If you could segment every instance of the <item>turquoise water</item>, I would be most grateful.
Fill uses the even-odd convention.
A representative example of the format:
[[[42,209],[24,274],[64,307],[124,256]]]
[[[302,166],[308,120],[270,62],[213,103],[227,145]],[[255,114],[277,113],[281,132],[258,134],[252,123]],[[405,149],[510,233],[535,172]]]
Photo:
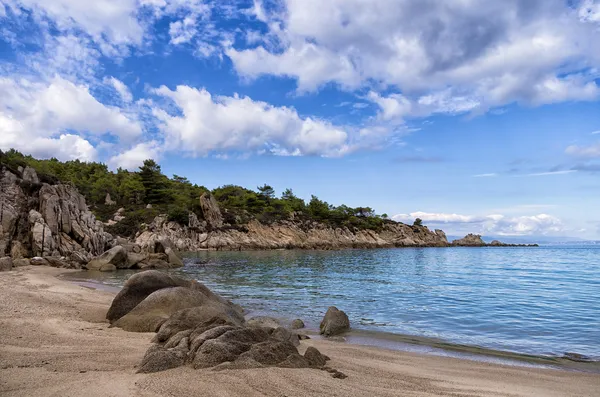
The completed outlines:
[[[320,251],[216,252],[203,252],[186,257],[186,267],[177,271],[198,280],[240,304],[253,314],[269,315],[285,319],[302,318],[311,327],[315,328],[329,305],[334,305],[347,312],[353,328],[439,339],[447,342],[512,352],[545,356],[562,356],[567,352],[581,354],[600,361],[600,247],[540,247],[536,248],[441,248]],[[126,276],[116,273],[104,282],[120,285]]]

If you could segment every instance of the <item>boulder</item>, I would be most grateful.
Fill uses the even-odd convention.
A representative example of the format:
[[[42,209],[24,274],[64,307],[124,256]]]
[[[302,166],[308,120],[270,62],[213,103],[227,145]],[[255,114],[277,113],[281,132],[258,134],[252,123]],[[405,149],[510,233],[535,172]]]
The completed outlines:
[[[190,350],[190,354],[194,354],[202,344],[208,340],[215,339],[227,332],[236,329],[237,327],[229,325],[218,326],[211,328],[207,328],[202,325],[192,331],[189,337],[191,343]]]
[[[35,170],[36,169],[30,168],[32,167],[26,166],[22,172],[22,179],[27,182],[35,184],[39,184],[40,182],[39,178]]]
[[[276,340],[288,342],[295,346],[299,346],[300,340],[298,334],[294,333],[287,329],[282,327],[277,327],[279,328],[272,329],[271,338]]]
[[[128,268],[127,251],[121,246],[116,246],[106,251],[101,255],[92,259],[86,266],[88,270],[100,270],[103,268],[108,269],[110,264],[115,268]]]
[[[14,259],[13,262],[13,267],[18,267],[29,266],[30,264],[30,260],[25,258],[21,259]]]
[[[267,341],[255,344],[253,344],[249,350],[240,355],[240,359],[245,359],[250,358],[257,362],[267,366],[275,366],[284,361],[291,355],[298,354],[298,352],[295,346],[289,342],[267,340]]]
[[[13,261],[11,257],[4,257],[0,258],[0,271],[8,271],[12,270],[13,265]]]
[[[225,307],[214,307],[216,303],[198,289],[182,287],[170,287],[161,289],[152,293],[148,296],[132,310],[113,323],[113,326],[119,327],[127,331],[138,332],[157,332],[160,327],[175,313],[181,310],[203,306],[192,313],[206,319],[219,314],[225,315]]]
[[[178,333],[187,330],[194,329],[198,327],[210,328],[227,325],[240,326],[244,323],[244,319],[242,315],[231,308],[218,302],[212,302],[206,301],[201,305],[181,310],[173,314],[162,324],[155,337],[155,341],[160,342],[166,341]]]
[[[204,342],[199,348],[194,357],[193,362],[194,368],[207,368],[212,367],[227,361],[233,361],[239,356],[250,349],[253,344],[260,343],[269,340],[269,335],[265,328],[238,328],[226,332],[215,339],[211,339]]]
[[[326,363],[326,357],[320,353],[320,351],[314,347],[310,346],[305,352],[304,356],[307,360],[309,364],[309,366],[319,368],[323,367]]]
[[[145,254],[140,253],[128,252],[127,255],[127,262],[128,268],[132,268],[137,267],[138,264],[143,261],[147,259],[147,255]]]
[[[215,229],[219,228],[223,226],[223,218],[217,202],[213,195],[209,193],[204,193],[200,198],[200,205],[203,213],[203,217],[211,228]]]
[[[197,282],[174,277],[162,272],[154,270],[149,270],[134,274],[125,282],[123,287],[113,300],[107,314],[106,318],[112,323],[128,313],[147,297],[154,292],[164,288],[181,287],[204,289],[209,289]]]
[[[292,321],[290,328],[295,330],[296,329],[300,329],[305,328],[305,324],[304,323],[301,319],[296,319]]]
[[[44,258],[40,257],[34,257],[30,259],[30,264],[34,266],[50,266],[49,262]]]
[[[167,269],[171,268],[170,264],[164,260],[157,258],[147,258],[137,264],[137,267],[144,270],[155,269]]]
[[[328,309],[323,319],[320,324],[320,334],[327,336],[331,336],[340,334],[345,332],[350,329],[350,323],[348,317],[345,312],[342,311],[331,305]]]
[[[181,352],[155,345],[148,350],[143,358],[137,373],[152,373],[174,368],[184,365],[185,361],[185,355]]]
[[[44,258],[48,263],[51,267],[60,268],[71,268],[72,266],[64,259],[66,258],[47,256],[49,257],[44,257]]]
[[[117,271],[118,268],[114,265],[110,263],[104,263],[106,264],[102,264],[99,268],[95,269],[101,272],[112,272]]]
[[[258,317],[254,317],[247,320],[247,326],[256,327],[274,328],[278,328],[282,326],[281,325],[280,321],[272,317],[264,316],[256,316]]]
[[[116,203],[115,201],[111,199],[110,193],[107,193],[105,197],[105,205],[110,206],[116,205]]]
[[[183,261],[181,259],[174,250],[173,248],[169,247],[165,249],[165,254],[167,255],[169,264],[170,264],[171,268],[176,268],[183,267],[184,265]]]

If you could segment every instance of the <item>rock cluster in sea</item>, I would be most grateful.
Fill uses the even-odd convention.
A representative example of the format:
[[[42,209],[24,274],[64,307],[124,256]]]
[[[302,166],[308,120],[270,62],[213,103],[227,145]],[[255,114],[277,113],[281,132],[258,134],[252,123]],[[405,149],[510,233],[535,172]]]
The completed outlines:
[[[135,274],[128,279],[123,288],[114,299],[106,317],[112,325],[131,332],[156,332],[153,342],[140,363],[138,372],[151,373],[186,365],[196,369],[211,368],[215,370],[273,367],[292,368],[316,368],[330,372],[334,378],[346,378],[344,374],[325,365],[329,358],[313,347],[307,348],[303,356],[298,351],[300,337],[297,333],[281,326],[274,319],[260,318],[247,322],[244,318],[243,309],[213,292],[201,283],[178,278],[159,271],[149,270]]]

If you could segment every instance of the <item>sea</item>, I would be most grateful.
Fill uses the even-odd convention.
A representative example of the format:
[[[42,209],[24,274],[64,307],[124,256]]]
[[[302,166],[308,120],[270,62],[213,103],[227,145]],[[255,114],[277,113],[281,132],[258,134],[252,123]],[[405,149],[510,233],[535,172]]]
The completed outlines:
[[[185,267],[169,272],[197,280],[244,307],[250,316],[272,316],[285,323],[300,317],[316,335],[319,323],[329,306],[335,306],[348,313],[353,331],[341,340],[350,342],[440,354],[487,355],[501,360],[526,359],[551,364],[564,360],[597,365],[600,360],[600,246],[561,246],[531,247],[439,248],[412,248],[324,251],[289,250],[236,252],[207,251],[185,254]],[[80,273],[68,276],[80,281],[87,280],[110,287],[121,287],[131,272],[122,271],[113,273]]]

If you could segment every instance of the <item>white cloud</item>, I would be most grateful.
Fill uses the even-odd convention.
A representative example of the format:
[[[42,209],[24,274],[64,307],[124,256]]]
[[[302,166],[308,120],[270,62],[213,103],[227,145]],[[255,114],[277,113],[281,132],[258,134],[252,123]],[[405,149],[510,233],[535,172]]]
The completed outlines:
[[[481,178],[495,177],[498,175],[495,173],[485,173],[483,174],[472,175],[474,176],[472,177]]]
[[[547,172],[533,173],[521,175],[515,175],[515,177],[534,177],[545,176],[564,175],[569,174],[577,172],[577,170],[561,170],[559,171],[551,171]]]
[[[481,111],[515,102],[534,105],[574,100],[596,100],[600,95],[600,90],[594,81],[600,64],[600,33],[595,25],[584,21],[596,21],[598,3],[587,1],[574,10],[562,0],[532,1],[508,0],[500,2],[452,0],[441,2],[430,1],[420,3],[409,0],[388,1],[338,0],[281,0],[273,13],[255,1],[254,13],[259,21],[264,21],[268,31],[261,45],[251,49],[227,48],[225,52],[231,59],[240,75],[251,78],[266,75],[284,76],[296,79],[299,91],[313,91],[332,81],[349,91],[365,86],[393,88],[401,92],[402,102],[410,101],[395,112],[404,114],[407,108],[418,115],[438,112],[452,114],[477,110]],[[383,117],[390,118],[389,105],[383,104]]]
[[[600,143],[588,146],[581,146],[573,145],[566,148],[566,153],[570,155],[582,158],[600,158]]]
[[[590,134],[595,135],[600,134],[600,130],[596,131],[594,131]]]
[[[31,11],[36,19],[40,20],[44,18],[54,21],[58,29],[64,31],[69,31],[73,29],[81,29],[98,43],[109,47],[132,44],[136,45],[141,44],[144,29],[137,19],[137,10],[138,4],[137,0],[96,0],[91,2],[78,0],[3,0],[7,7],[17,11],[22,8]]]
[[[144,160],[151,159],[158,160],[162,154],[163,150],[160,143],[154,140],[149,142],[140,143],[128,150],[110,158],[108,164],[113,168],[121,168],[129,170],[135,170],[142,165]]]
[[[434,223],[477,223],[482,222],[486,219],[482,217],[463,215],[456,214],[436,213],[428,213],[419,211],[408,214],[398,214],[392,217],[394,220],[404,222],[411,222],[418,218],[422,219],[425,223],[429,222]]]
[[[482,216],[438,213],[415,212],[408,214],[399,214],[393,217],[394,220],[411,223],[415,218],[421,218],[424,223],[434,227],[448,225],[456,231],[457,230],[472,232],[487,235],[503,235],[507,236],[526,235],[542,235],[558,233],[564,230],[561,220],[553,216],[545,214],[526,216],[509,217],[499,214],[493,214]]]
[[[105,77],[103,82],[110,85],[114,88],[121,98],[123,102],[129,103],[133,101],[133,96],[131,92],[127,86],[123,82],[118,79],[114,77]]]
[[[596,22],[600,23],[600,3],[596,0],[584,0],[579,8],[579,16],[581,20],[588,22]]]
[[[16,148],[26,153],[38,154],[47,157],[55,150],[60,157],[69,159],[76,157],[88,160],[96,157],[96,151],[87,139],[91,137],[98,139],[105,135],[111,135],[123,142],[128,142],[142,134],[142,128],[138,122],[123,114],[120,109],[102,104],[91,94],[87,86],[75,84],[58,76],[48,83],[30,81],[24,78],[14,79],[0,77],[0,92],[4,92],[0,99],[0,145],[3,149]]]
[[[166,146],[170,150],[179,150],[197,155],[205,155],[212,152],[229,151],[257,151],[266,150],[274,154],[285,155],[316,155],[333,156],[345,154],[352,149],[348,135],[344,130],[325,121],[312,118],[301,118],[293,108],[275,107],[267,103],[236,95],[232,97],[223,96],[213,97],[208,91],[180,85],[173,91],[164,86],[155,90],[155,94],[172,100],[181,114],[173,115],[158,107],[153,107],[154,114],[161,122],[161,128],[165,135]]]

